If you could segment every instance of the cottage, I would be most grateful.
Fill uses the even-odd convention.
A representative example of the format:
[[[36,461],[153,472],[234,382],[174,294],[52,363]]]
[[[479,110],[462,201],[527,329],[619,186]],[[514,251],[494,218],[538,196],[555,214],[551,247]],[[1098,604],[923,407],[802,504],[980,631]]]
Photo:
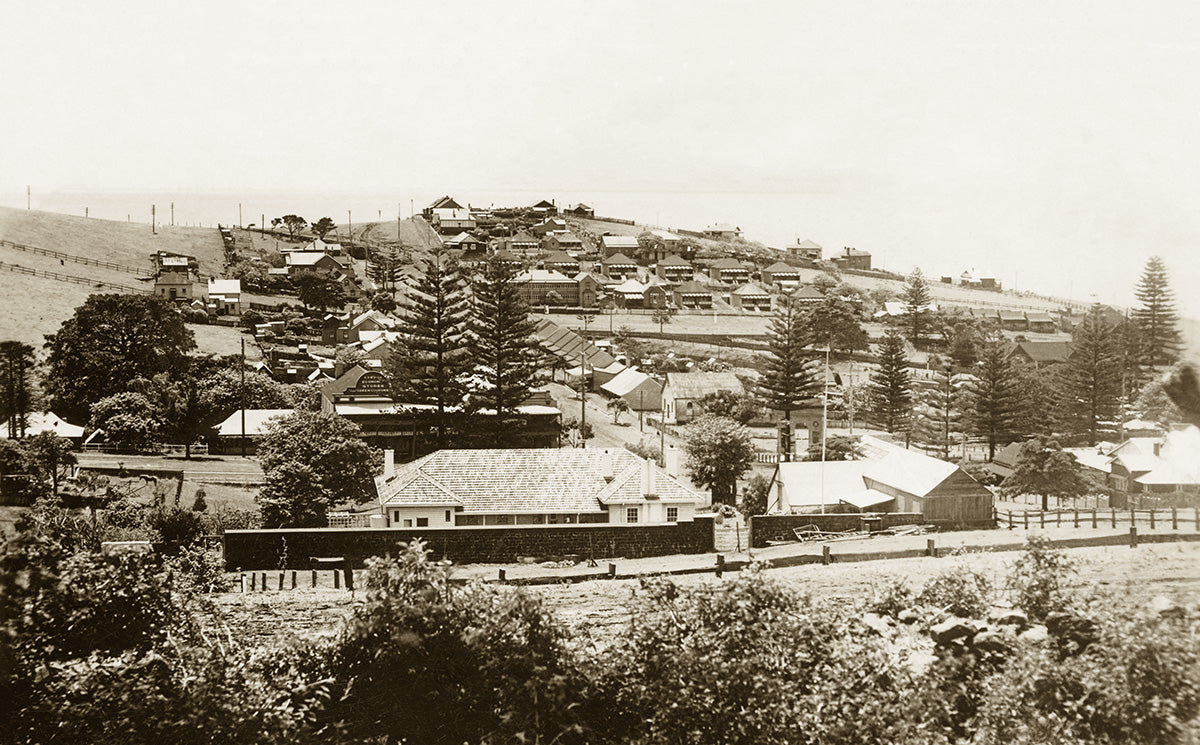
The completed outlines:
[[[271,422],[277,419],[287,417],[294,413],[294,409],[248,409],[235,411],[217,426],[216,439],[217,452],[224,454],[237,454],[244,450],[248,454],[255,454],[258,444],[266,433]]]
[[[618,308],[633,309],[645,307],[645,294],[648,286],[632,278],[614,286],[611,290]]]
[[[79,446],[83,440],[84,428],[67,422],[52,412],[30,412],[25,417],[24,436],[31,436],[45,432],[52,432],[58,436],[72,441],[75,446]],[[9,430],[13,423],[11,418],[0,425],[0,439],[7,439],[9,435]],[[20,430],[14,427],[17,431],[18,436],[22,436]]]
[[[1012,331],[1024,331],[1029,330],[1029,324],[1024,313],[1018,310],[1004,309],[998,309],[1000,328]]]
[[[156,278],[153,293],[172,302],[179,301],[190,302],[193,298],[193,285],[190,275],[187,271],[162,271]]]
[[[705,501],[664,469],[623,449],[605,450],[587,448],[558,450],[519,449],[505,450],[443,450],[390,470],[385,456],[385,474],[376,480],[380,506],[391,527],[450,527],[516,525],[555,525],[585,523],[662,524],[692,521],[696,507]]]
[[[495,251],[505,250],[515,254],[527,255],[538,250],[540,245],[539,239],[523,229],[511,236],[506,236],[495,239],[492,243]]]
[[[476,229],[478,224],[468,208],[434,208],[432,215],[431,225],[438,232],[444,235],[451,234],[457,234],[464,231],[471,231]]]
[[[563,219],[549,217],[529,229],[534,235],[543,236],[555,232],[564,232],[568,230],[569,226]]]
[[[778,261],[762,269],[760,273],[761,279],[765,284],[779,286],[783,288],[796,287],[801,281],[801,274],[799,269],[784,262]]]
[[[643,294],[643,308],[659,309],[666,308],[671,304],[673,293],[670,287],[655,276],[651,276]]]
[[[749,281],[749,270],[745,265],[733,258],[727,257],[718,260],[711,264],[709,270],[711,279],[724,284],[742,284]]]
[[[586,358],[587,367],[605,369],[611,367],[616,361],[615,357],[608,351],[592,344],[575,331],[560,326],[547,319],[541,319],[536,325],[535,336],[539,345],[545,353],[556,360],[564,367],[582,366]]]
[[[733,240],[741,236],[741,232],[740,228],[723,222],[719,222],[712,225],[705,227],[702,232],[705,237],[718,240]]]
[[[1029,331],[1039,333],[1054,333],[1058,330],[1053,318],[1047,313],[1043,312],[1025,311],[1025,317]]]
[[[692,309],[711,310],[713,306],[713,297],[711,292],[698,282],[690,281],[674,289],[672,294],[675,306],[682,309]]]
[[[792,301],[803,306],[814,305],[821,303],[825,300],[825,295],[811,285],[803,285],[798,287],[788,295]]]
[[[668,424],[684,424],[703,413],[698,402],[707,395],[723,392],[740,395],[746,392],[740,379],[734,374],[730,372],[711,373],[707,372],[697,372],[681,373],[673,372],[667,374],[667,380],[662,392],[663,420]]]
[[[655,274],[662,280],[673,283],[681,283],[694,279],[694,270],[691,263],[676,255],[672,255],[658,261],[655,267]]]
[[[557,214],[558,210],[553,200],[542,200],[529,207],[529,211],[537,215],[544,216]]]
[[[566,213],[578,217],[590,219],[594,218],[595,214],[594,208],[583,203],[572,205],[566,210]]]
[[[580,273],[581,269],[580,262],[565,251],[559,250],[548,254],[543,261],[543,265],[545,269],[559,272],[572,277]]]
[[[445,240],[444,245],[449,248],[456,248],[467,252],[479,250],[483,246],[483,242],[467,231],[462,231],[452,237]]]
[[[501,248],[493,255],[492,260],[502,265],[506,265],[513,270],[520,270],[524,263],[521,258]]]
[[[605,259],[601,263],[602,271],[604,275],[611,279],[618,280],[625,280],[631,278],[636,278],[638,274],[638,264],[633,260],[620,252]]]
[[[573,277],[578,287],[579,307],[592,308],[596,306],[607,284],[605,279],[590,272],[581,272]]]
[[[812,263],[819,262],[822,258],[823,248],[811,240],[796,238],[796,244],[787,248],[788,255],[791,259]]]
[[[546,251],[557,252],[557,251],[568,252],[572,251],[577,252],[582,251],[583,247],[583,242],[578,236],[569,231],[561,231],[559,232],[549,233],[541,240],[541,248]]]
[[[343,265],[332,256],[323,252],[311,251],[294,251],[284,254],[286,268],[289,276],[293,276],[300,271],[313,271],[328,274],[340,273],[343,269]]]
[[[626,256],[635,254],[639,251],[640,247],[638,240],[635,236],[613,235],[605,235],[601,237],[601,247],[602,257],[605,258],[621,255]]]
[[[1015,358],[1039,368],[1066,362],[1074,352],[1074,344],[1069,341],[1021,341],[1013,344],[1009,349],[1007,356],[1011,358]]]
[[[517,286],[521,296],[529,305],[556,305],[579,306],[579,285],[575,280],[558,271],[543,269],[531,269],[515,277],[513,281]],[[553,292],[558,298],[549,295]]]
[[[241,315],[240,297],[241,293],[241,279],[208,279],[208,294],[209,302],[216,315]]]
[[[632,411],[661,411],[663,384],[634,367],[630,367],[623,370],[610,380],[600,386],[601,392],[614,398],[622,398]]]
[[[750,312],[770,312],[772,305],[771,293],[752,283],[746,283],[730,293],[730,303],[733,307]]]
[[[869,252],[850,247],[844,247],[844,253],[831,259],[840,269],[858,270],[867,271],[871,269],[872,256]]]
[[[422,213],[426,220],[432,220],[435,210],[445,209],[458,210],[465,209],[458,203],[454,199],[447,195],[436,200],[428,206],[424,208]]]

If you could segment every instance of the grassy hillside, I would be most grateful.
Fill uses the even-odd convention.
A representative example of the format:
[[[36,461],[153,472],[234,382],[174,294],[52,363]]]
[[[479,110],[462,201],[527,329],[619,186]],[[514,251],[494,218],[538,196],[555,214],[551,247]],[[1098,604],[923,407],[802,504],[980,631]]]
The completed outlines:
[[[135,267],[144,267],[148,275],[150,269],[149,254],[161,250],[195,256],[200,263],[201,274],[219,275],[224,263],[223,243],[217,229],[159,226],[155,235],[148,224],[112,221],[37,211],[29,211],[0,207],[0,239]]]

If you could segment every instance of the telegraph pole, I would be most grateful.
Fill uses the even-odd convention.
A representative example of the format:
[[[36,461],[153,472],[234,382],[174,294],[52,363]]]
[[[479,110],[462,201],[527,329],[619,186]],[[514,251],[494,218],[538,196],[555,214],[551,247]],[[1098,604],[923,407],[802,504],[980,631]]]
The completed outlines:
[[[170,224],[173,228],[174,224],[174,205],[173,200],[170,204]]]
[[[245,405],[245,342],[244,335],[241,341],[240,387],[239,402],[241,418],[241,453],[242,457],[246,457],[246,442]]]
[[[156,205],[152,205],[152,234],[156,234]]]
[[[585,429],[586,425],[586,382],[587,348],[588,342],[586,334],[587,334],[588,320],[585,315],[584,322],[584,332],[583,343],[581,347],[582,355],[580,383],[581,408],[580,429],[580,437],[581,447],[586,447]]]
[[[239,203],[238,207],[239,211],[238,227],[241,228],[243,224],[242,209],[242,203]]]
[[[31,186],[27,185],[27,211],[30,211],[31,201]]]

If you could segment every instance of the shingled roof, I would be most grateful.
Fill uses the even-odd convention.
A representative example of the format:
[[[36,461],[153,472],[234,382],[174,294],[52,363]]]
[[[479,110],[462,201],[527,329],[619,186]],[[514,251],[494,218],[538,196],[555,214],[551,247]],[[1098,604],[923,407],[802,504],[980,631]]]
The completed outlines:
[[[383,506],[416,505],[461,506],[464,513],[491,513],[602,512],[604,505],[643,502],[641,473],[648,462],[623,449],[563,449],[442,450],[398,467],[394,476],[376,479],[380,502]],[[702,501],[698,495],[654,465],[649,465],[654,470],[657,499],[665,503],[694,503]]]
[[[744,387],[740,379],[733,372],[691,372],[687,373],[671,372],[667,374],[667,384],[671,389],[676,399],[697,399],[709,394],[721,391],[727,391],[737,394],[745,393]]]

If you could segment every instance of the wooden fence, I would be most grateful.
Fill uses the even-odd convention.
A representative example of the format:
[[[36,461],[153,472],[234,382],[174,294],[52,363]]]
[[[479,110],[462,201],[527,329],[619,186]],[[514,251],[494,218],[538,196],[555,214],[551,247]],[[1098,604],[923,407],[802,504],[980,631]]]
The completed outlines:
[[[1200,508],[1181,508],[1121,510],[1111,508],[1107,509],[1083,509],[1040,511],[996,511],[996,526],[1003,528],[1045,528],[1049,527],[1100,528],[1112,529],[1122,526],[1134,527],[1141,525],[1152,529],[1169,527],[1174,530],[1179,530],[1181,525],[1185,528],[1193,526],[1196,531],[1200,531]]]
[[[142,287],[136,287],[115,283],[100,281],[94,279],[63,274],[49,271],[32,269],[18,265],[0,262],[0,270],[4,270],[32,276],[100,288],[110,288],[122,292],[132,294],[152,294],[152,290]]]
[[[64,261],[105,268],[112,269],[132,274],[149,274],[149,267],[136,267],[67,253],[18,243],[6,240],[0,240],[0,246],[11,248],[17,250],[55,258]]]

